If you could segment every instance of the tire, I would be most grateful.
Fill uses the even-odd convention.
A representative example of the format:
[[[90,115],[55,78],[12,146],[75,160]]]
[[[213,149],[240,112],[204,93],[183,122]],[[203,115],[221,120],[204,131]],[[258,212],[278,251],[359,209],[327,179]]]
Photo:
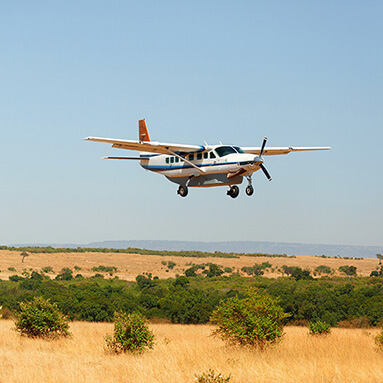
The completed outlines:
[[[254,190],[252,186],[250,185],[246,187],[245,191],[248,196],[251,196],[254,192]]]
[[[178,189],[178,194],[182,197],[186,197],[188,194],[188,188],[185,186],[180,185]]]
[[[228,195],[233,198],[234,198],[238,197],[239,193],[239,189],[238,186],[234,185],[235,186],[232,186],[228,192]]]

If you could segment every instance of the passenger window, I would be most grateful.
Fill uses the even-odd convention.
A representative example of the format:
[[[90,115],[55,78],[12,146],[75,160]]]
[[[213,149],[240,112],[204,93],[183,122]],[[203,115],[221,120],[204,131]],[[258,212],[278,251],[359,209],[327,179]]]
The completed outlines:
[[[178,163],[179,162],[179,158],[177,157],[175,157],[175,162]]]
[[[189,161],[193,161],[194,159],[194,154],[190,154],[189,157]]]
[[[210,158],[212,159],[216,158],[215,154],[213,153],[215,152],[210,152]]]
[[[197,160],[201,160],[202,158],[202,153],[198,153],[197,156]]]
[[[204,159],[207,159],[208,158],[208,154],[206,151],[204,154]]]
[[[166,158],[166,163],[169,164],[169,157]]]
[[[171,163],[174,163],[174,157],[171,157],[170,160]]]

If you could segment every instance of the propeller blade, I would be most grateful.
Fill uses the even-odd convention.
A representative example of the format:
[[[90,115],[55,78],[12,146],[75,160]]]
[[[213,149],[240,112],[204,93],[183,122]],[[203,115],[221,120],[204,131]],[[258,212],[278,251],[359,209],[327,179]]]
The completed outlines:
[[[264,138],[261,149],[259,156],[262,156],[264,151],[265,146],[267,141],[267,137],[264,137]]]
[[[268,179],[270,182],[272,179],[272,178],[265,167],[263,166],[265,165],[261,164],[259,165],[265,175]]]

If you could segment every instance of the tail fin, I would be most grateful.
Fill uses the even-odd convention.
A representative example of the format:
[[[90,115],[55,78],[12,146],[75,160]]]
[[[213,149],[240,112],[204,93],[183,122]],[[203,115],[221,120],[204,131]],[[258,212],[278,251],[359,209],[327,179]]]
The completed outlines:
[[[141,119],[143,120],[139,120],[139,141],[151,141],[150,138],[148,131],[146,126],[145,119]]]

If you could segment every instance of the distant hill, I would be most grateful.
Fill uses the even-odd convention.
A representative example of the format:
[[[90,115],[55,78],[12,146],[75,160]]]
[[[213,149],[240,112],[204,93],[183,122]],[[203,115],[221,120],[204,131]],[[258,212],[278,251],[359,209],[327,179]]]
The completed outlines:
[[[227,252],[250,253],[284,254],[291,255],[319,255],[349,257],[375,258],[375,254],[383,254],[383,246],[363,246],[341,245],[308,244],[298,243],[272,242],[248,241],[205,242],[189,241],[148,240],[147,240],[123,240],[119,241],[110,241],[96,242],[85,244],[19,244],[12,246],[45,246],[74,248],[78,247],[101,248],[127,248],[129,247],[155,250],[171,250],[175,251],[186,250],[190,250],[211,252],[218,251]]]

